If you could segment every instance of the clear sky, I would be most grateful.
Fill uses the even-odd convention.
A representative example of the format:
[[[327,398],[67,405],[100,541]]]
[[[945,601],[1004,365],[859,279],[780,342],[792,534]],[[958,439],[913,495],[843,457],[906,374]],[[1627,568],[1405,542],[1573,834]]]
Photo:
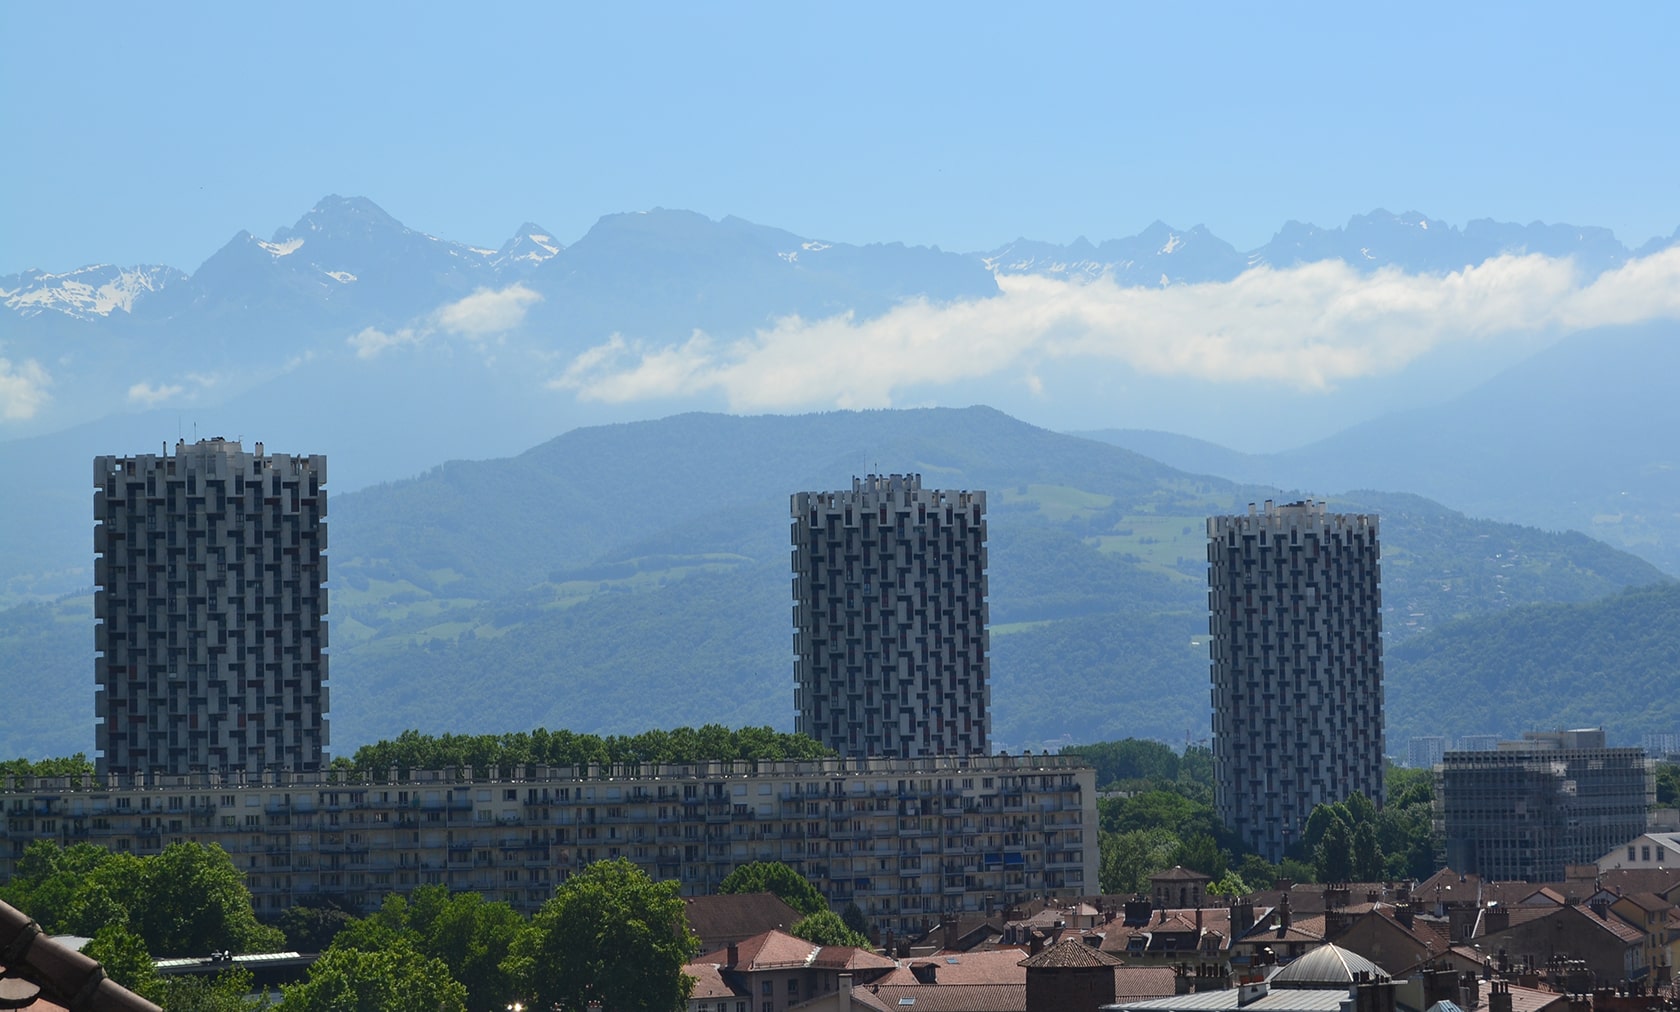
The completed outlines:
[[[1606,225],[1632,246],[1680,227],[1680,4],[1611,4],[956,4],[139,4],[0,3],[0,275],[30,267],[59,271],[90,262],[167,263],[190,271],[241,228],[266,236],[330,193],[367,196],[415,229],[493,247],[530,219],[571,243],[602,214],[661,206],[746,218],[822,238],[988,249],[1019,235],[1056,241],[1132,235],[1157,218],[1181,228],[1201,222],[1242,249],[1262,244],[1288,218],[1334,226],[1370,209],[1419,210],[1458,226],[1473,218]]]

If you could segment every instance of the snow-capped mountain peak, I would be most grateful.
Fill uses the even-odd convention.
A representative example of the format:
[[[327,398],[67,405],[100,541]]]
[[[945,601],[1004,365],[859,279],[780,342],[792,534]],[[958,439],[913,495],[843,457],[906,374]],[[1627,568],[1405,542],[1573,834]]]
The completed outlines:
[[[34,270],[0,278],[0,299],[6,307],[24,316],[32,316],[51,310],[82,319],[110,316],[113,312],[130,313],[138,300],[188,279],[185,273],[169,266],[145,265],[125,268],[107,264],[94,264],[57,274]]]

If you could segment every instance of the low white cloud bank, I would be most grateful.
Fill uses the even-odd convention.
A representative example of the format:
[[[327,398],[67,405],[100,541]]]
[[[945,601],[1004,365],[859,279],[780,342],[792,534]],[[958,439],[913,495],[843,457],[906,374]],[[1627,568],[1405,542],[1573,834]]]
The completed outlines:
[[[462,299],[441,308],[435,314],[437,325],[443,330],[464,336],[471,340],[482,340],[512,330],[522,323],[529,307],[542,299],[538,293],[519,284],[500,290],[481,289]]]
[[[186,375],[185,382],[153,384],[149,382],[138,382],[130,386],[127,392],[127,398],[130,402],[148,407],[153,407],[159,404],[179,397],[188,390],[189,384],[197,392],[217,385],[220,381],[220,375],[194,372]]]
[[[1193,378],[1218,383],[1277,381],[1306,390],[1330,390],[1341,382],[1395,372],[1440,346],[1516,334],[1557,334],[1596,326],[1680,317],[1680,247],[1631,262],[1584,285],[1570,260],[1537,256],[1503,256],[1443,277],[1387,270],[1365,275],[1336,260],[1285,269],[1256,268],[1231,281],[1149,289],[1121,287],[1108,280],[1077,282],[1027,275],[1001,275],[997,297],[947,304],[910,301],[875,319],[860,321],[849,314],[817,321],[788,318],[743,340],[721,341],[699,332],[683,343],[653,344],[618,336],[575,357],[550,387],[575,391],[581,399],[612,403],[720,392],[735,411],[888,407],[908,388],[988,377],[1017,377],[1033,393],[1044,393],[1034,368],[1049,361],[1120,362],[1146,375]]]
[[[177,384],[162,384],[154,385],[144,381],[130,386],[127,395],[129,401],[151,407],[178,396],[184,392],[184,386]]]
[[[0,357],[0,420],[23,421],[33,418],[51,397],[47,389],[52,383],[50,375],[34,358],[15,363],[8,358]]]
[[[360,359],[373,359],[392,349],[419,344],[438,332],[465,338],[475,344],[497,337],[520,326],[530,306],[541,300],[541,295],[520,283],[497,290],[482,288],[459,300],[444,305],[410,326],[391,331],[369,327],[347,338],[347,343]]]

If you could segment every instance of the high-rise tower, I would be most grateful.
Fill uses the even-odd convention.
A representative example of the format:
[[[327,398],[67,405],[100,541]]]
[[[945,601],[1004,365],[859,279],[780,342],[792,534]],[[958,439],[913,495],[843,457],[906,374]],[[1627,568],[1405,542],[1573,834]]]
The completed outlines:
[[[1275,507],[1269,500],[1262,510],[1208,519],[1209,600],[1216,809],[1224,822],[1248,846],[1275,863],[1296,839],[1315,804],[1341,801],[1358,791],[1381,804],[1384,744],[1378,519],[1375,515],[1326,513],[1324,503],[1302,502]]]
[[[856,478],[850,491],[796,493],[791,500],[798,729],[848,756],[916,756],[986,754],[990,730],[986,520],[985,492],[923,490],[919,474]]]
[[[327,641],[326,464],[324,456],[265,455],[261,443],[249,454],[238,443],[217,438],[177,444],[174,454],[95,458],[96,765],[100,774],[320,768],[328,741]]]

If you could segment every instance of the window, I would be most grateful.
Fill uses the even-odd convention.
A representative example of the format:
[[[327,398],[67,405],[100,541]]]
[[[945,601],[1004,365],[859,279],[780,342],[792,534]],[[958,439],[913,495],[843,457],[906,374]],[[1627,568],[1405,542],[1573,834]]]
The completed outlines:
[[[1645,844],[1642,848],[1642,860],[1646,861],[1650,861],[1650,846]]]
[[[769,980],[764,980],[761,984],[761,992],[764,997],[773,997],[774,990],[773,987],[773,981]]]
[[[1637,860],[1636,851],[1636,847],[1631,845],[1627,848],[1628,852],[1627,857],[1628,861],[1632,862]]]

